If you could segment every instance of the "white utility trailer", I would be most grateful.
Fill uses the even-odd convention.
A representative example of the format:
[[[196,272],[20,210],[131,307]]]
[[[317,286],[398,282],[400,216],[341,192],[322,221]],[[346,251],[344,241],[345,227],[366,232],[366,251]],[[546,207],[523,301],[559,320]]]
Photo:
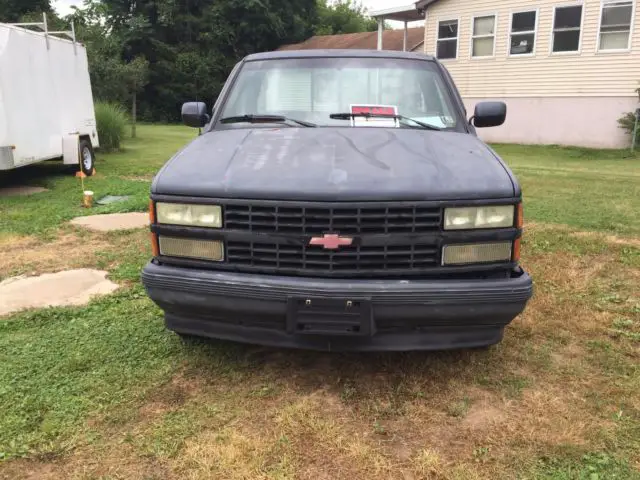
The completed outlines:
[[[74,29],[68,32],[50,32],[47,27],[47,20],[45,15],[42,23],[22,24],[0,24],[0,170],[8,170],[52,159],[63,159],[64,164],[77,165],[87,176],[94,172],[94,150],[99,144],[86,50],[83,45],[76,42]],[[60,38],[61,33],[70,39]],[[38,28],[42,31],[35,31],[31,29]]]

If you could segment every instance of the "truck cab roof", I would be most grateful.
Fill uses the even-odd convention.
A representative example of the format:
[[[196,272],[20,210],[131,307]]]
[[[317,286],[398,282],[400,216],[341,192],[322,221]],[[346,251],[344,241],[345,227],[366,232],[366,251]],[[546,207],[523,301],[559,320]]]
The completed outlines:
[[[252,54],[245,57],[244,62],[294,58],[335,58],[348,57],[371,58],[386,58],[403,59],[427,61],[437,61],[434,57],[420,53],[383,50],[379,51],[375,50],[355,49],[317,49],[312,50],[291,50],[267,52]]]

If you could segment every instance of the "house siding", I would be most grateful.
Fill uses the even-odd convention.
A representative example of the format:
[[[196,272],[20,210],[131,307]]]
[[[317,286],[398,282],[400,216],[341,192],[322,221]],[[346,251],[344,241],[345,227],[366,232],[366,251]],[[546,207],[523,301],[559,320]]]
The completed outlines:
[[[634,90],[640,86],[640,9],[636,0],[632,36],[632,48],[627,52],[597,52],[601,1],[597,0],[587,0],[583,2],[504,0],[500,2],[493,0],[441,0],[428,8],[425,26],[425,53],[433,54],[436,50],[437,21],[459,18],[458,59],[442,61],[454,78],[462,95],[475,98],[501,97],[614,96],[637,97]],[[582,3],[584,8],[581,38],[581,50],[579,54],[551,54],[552,26],[555,6],[567,5]],[[532,56],[509,57],[508,53],[511,13],[528,9],[538,9],[538,14],[535,50]],[[485,14],[497,14],[495,56],[488,58],[471,58],[472,17]]]
[[[626,97],[577,97],[540,97],[534,98],[518,97],[504,98],[508,108],[507,120],[503,126],[492,128],[478,129],[478,134],[485,142],[498,143],[543,144],[565,145],[598,148],[623,148],[631,146],[631,137],[625,131],[618,127],[617,120],[624,113],[636,109],[637,99]],[[463,98],[468,112],[473,112],[475,104],[485,99]]]
[[[536,1],[514,0],[441,0],[428,6],[426,13],[424,53],[435,55],[438,21],[459,19],[457,59],[441,60],[453,77],[470,113],[476,103],[487,99],[502,100],[507,103],[509,112],[506,125],[497,128],[478,130],[485,141],[576,145],[608,148],[628,146],[630,137],[617,126],[617,119],[623,114],[638,107],[638,95],[634,92],[640,85],[640,0],[635,0],[631,48],[623,52],[597,52],[601,4],[601,0],[586,0],[582,2],[540,0]],[[580,47],[579,53],[551,54],[552,30],[555,6],[583,4],[583,14]],[[538,11],[534,54],[525,56],[509,56],[511,12],[534,10]],[[471,58],[472,17],[493,14],[497,15],[497,24],[494,57]]]

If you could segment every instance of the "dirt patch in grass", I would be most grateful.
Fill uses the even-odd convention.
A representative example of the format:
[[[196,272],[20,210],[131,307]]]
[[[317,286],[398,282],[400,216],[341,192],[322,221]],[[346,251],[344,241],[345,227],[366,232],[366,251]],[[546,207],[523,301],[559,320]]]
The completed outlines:
[[[629,246],[633,247],[640,248],[640,239],[636,238],[625,237],[621,237],[613,235],[607,235],[602,233],[596,232],[573,232],[572,235],[581,238],[594,239],[597,241],[603,241],[609,244],[614,245]]]
[[[62,464],[58,462],[43,462],[28,460],[15,460],[8,464],[3,464],[0,473],[0,478],[4,480],[40,479],[45,480],[50,480],[62,478],[60,469]]]
[[[67,229],[51,240],[28,236],[6,236],[0,237],[0,248],[3,252],[0,264],[0,280],[11,276],[24,275],[31,276],[46,273],[53,273],[69,269],[97,267],[108,270],[127,259],[122,257],[122,253],[128,248],[138,245],[142,248],[147,248],[148,231],[131,232],[124,235],[107,235],[100,233],[78,231],[74,229]]]
[[[482,401],[484,402],[472,406],[464,419],[463,425],[470,430],[475,431],[484,430],[498,426],[507,420],[504,409],[487,401]]]
[[[187,376],[185,372],[180,372],[173,377],[170,382],[149,394],[144,404],[140,407],[139,414],[143,419],[148,420],[164,414],[170,411],[178,409],[199,393],[203,387],[201,381],[196,378]]]
[[[577,231],[568,225],[540,222],[526,221],[524,231],[525,238],[530,235],[534,235],[541,232],[555,233],[559,236],[565,236],[571,238],[582,240],[591,241],[596,244],[603,244],[615,246],[624,246],[640,248],[640,238],[629,236],[621,236],[608,234],[604,232],[592,231]]]
[[[558,348],[550,353],[551,358],[558,368],[571,368],[576,366],[576,364],[580,363],[585,354],[584,348],[577,342],[573,341],[567,345]]]
[[[99,478],[104,479],[120,479],[135,480],[162,479],[172,480],[178,478],[172,475],[167,465],[155,458],[150,458],[138,455],[130,444],[120,441],[111,445],[107,448],[81,448],[76,450],[72,456],[58,458],[52,461],[42,460],[16,460],[2,466],[0,470],[0,480],[79,480]]]
[[[91,235],[85,235],[81,237],[71,231],[60,235],[52,241],[46,241],[36,237],[23,237],[19,236],[5,237],[0,241],[0,247],[3,253],[0,265],[0,279],[18,274],[33,275],[44,273],[51,273],[74,268],[87,268],[95,265],[95,259],[94,252],[112,247],[107,239],[101,236]]]
[[[153,180],[154,176],[155,175],[147,175],[143,176],[128,176],[120,177],[125,180],[141,182],[145,182],[149,183]]]

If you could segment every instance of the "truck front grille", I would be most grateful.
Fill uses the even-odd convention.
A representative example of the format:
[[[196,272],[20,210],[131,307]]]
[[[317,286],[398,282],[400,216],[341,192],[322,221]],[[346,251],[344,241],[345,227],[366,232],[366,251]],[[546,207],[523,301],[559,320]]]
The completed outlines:
[[[346,235],[371,234],[402,234],[436,232],[440,229],[442,212],[440,207],[425,207],[417,205],[362,206],[324,206],[320,205],[304,206],[263,205],[232,203],[224,206],[224,228],[229,230],[244,231],[258,233],[274,233],[308,235],[335,233]]]
[[[418,245],[354,246],[342,247],[336,251],[327,250],[316,246],[271,243],[267,241],[253,242],[227,241],[227,260],[229,264],[241,267],[249,267],[295,273],[303,270],[309,273],[317,272],[351,274],[380,272],[385,273],[403,273],[431,268],[438,265],[439,249],[433,245]]]

